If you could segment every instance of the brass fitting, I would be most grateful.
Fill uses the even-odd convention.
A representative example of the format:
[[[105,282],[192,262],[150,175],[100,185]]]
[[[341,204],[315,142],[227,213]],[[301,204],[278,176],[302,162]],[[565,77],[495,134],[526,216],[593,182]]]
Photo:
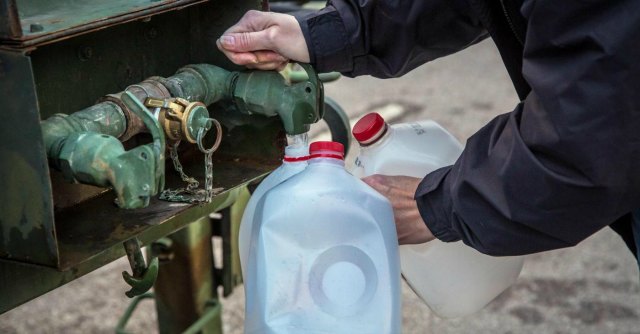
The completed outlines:
[[[175,142],[176,141],[186,140],[194,145],[197,141],[197,133],[199,129],[203,127],[208,130],[211,126],[211,121],[205,105],[201,102],[190,102],[182,98],[160,99],[150,97],[145,100],[145,106],[157,110],[156,114],[158,120],[168,139]]]

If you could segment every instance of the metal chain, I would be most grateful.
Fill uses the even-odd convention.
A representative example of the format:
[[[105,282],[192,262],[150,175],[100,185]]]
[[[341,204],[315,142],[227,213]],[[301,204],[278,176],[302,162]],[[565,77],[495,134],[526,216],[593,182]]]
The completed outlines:
[[[194,178],[187,175],[183,170],[183,168],[179,160],[178,153],[178,147],[181,141],[179,141],[170,147],[170,156],[172,160],[175,170],[179,173],[182,180],[188,184],[186,189],[190,191],[198,188],[199,182]]]
[[[213,167],[212,158],[213,152],[209,152],[205,154],[205,201],[210,202],[214,195],[215,190],[213,188]],[[221,190],[223,188],[217,188]]]
[[[200,151],[204,153],[205,177],[205,189],[198,189],[199,183],[195,178],[189,176],[183,171],[183,167],[179,160],[177,149],[180,142],[179,141],[170,147],[170,154],[175,170],[180,174],[182,181],[187,182],[187,188],[171,189],[166,189],[161,193],[159,199],[172,202],[199,203],[209,203],[215,195],[223,190],[223,188],[213,188],[213,167],[212,156],[219,146],[222,138],[222,128],[217,120],[211,119],[216,128],[216,139],[213,146],[209,149],[204,148],[202,142],[207,131],[203,127],[198,133],[197,143]]]

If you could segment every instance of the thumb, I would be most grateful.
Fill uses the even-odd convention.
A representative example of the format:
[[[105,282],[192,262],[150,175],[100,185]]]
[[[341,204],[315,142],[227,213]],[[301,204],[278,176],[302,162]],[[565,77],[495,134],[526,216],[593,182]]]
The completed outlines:
[[[262,50],[271,50],[272,46],[271,39],[267,30],[260,30],[262,31],[251,32],[227,33],[220,37],[220,42],[223,48],[229,51],[236,52],[248,52]]]

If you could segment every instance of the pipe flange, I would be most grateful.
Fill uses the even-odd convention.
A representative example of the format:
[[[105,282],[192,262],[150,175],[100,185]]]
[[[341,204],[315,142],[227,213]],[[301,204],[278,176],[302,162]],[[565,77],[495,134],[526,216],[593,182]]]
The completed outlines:
[[[144,132],[146,128],[143,121],[136,115],[130,111],[121,99],[121,93],[116,94],[109,94],[100,98],[96,103],[102,103],[106,102],[115,104],[120,110],[124,116],[126,121],[126,128],[124,133],[117,138],[123,142],[128,140],[138,133]]]

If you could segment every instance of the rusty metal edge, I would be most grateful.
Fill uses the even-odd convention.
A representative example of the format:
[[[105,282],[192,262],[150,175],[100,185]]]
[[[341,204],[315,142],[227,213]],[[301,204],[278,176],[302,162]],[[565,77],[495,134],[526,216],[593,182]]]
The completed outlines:
[[[211,213],[219,211],[232,205],[242,190],[250,183],[258,179],[262,178],[271,172],[266,172],[223,192],[215,197],[211,203],[205,204],[185,204],[184,210],[179,212],[160,223],[152,226],[132,237],[138,237],[141,242],[145,245],[149,244],[153,241],[177,231],[192,222]],[[94,261],[108,251],[104,250],[84,259],[80,262],[70,262],[66,260],[63,253],[60,259],[57,270],[66,271],[71,270],[77,266]],[[120,243],[110,247],[122,248]]]
[[[180,10],[195,5],[207,2],[210,0],[187,0],[189,3],[173,3],[133,12],[128,13],[123,15],[89,23],[64,30],[50,33],[45,35],[32,37],[26,36],[22,39],[6,39],[0,38],[0,48],[4,48],[12,50],[27,48],[33,48],[67,39],[88,33],[105,29],[112,26],[139,20],[151,17],[160,14],[176,10]]]
[[[8,280],[0,275],[0,302],[0,315],[33,299],[66,284],[124,256],[125,252],[123,246],[119,244],[106,249],[100,253],[82,262],[69,267],[57,268],[42,265],[27,263],[0,258],[0,271],[9,269],[6,273],[10,277],[23,274],[28,275],[19,280],[13,279]],[[227,192],[227,195],[221,195],[223,198],[203,206],[192,206],[183,214],[170,218],[166,221],[137,235],[144,246],[158,239],[160,235],[165,236],[177,231],[188,224],[210,213],[219,211],[233,204],[235,197]],[[260,175],[229,190],[236,192],[255,180],[265,176]],[[6,295],[16,294],[5,299]],[[6,284],[13,281],[14,285]],[[183,223],[177,222],[180,219]]]

